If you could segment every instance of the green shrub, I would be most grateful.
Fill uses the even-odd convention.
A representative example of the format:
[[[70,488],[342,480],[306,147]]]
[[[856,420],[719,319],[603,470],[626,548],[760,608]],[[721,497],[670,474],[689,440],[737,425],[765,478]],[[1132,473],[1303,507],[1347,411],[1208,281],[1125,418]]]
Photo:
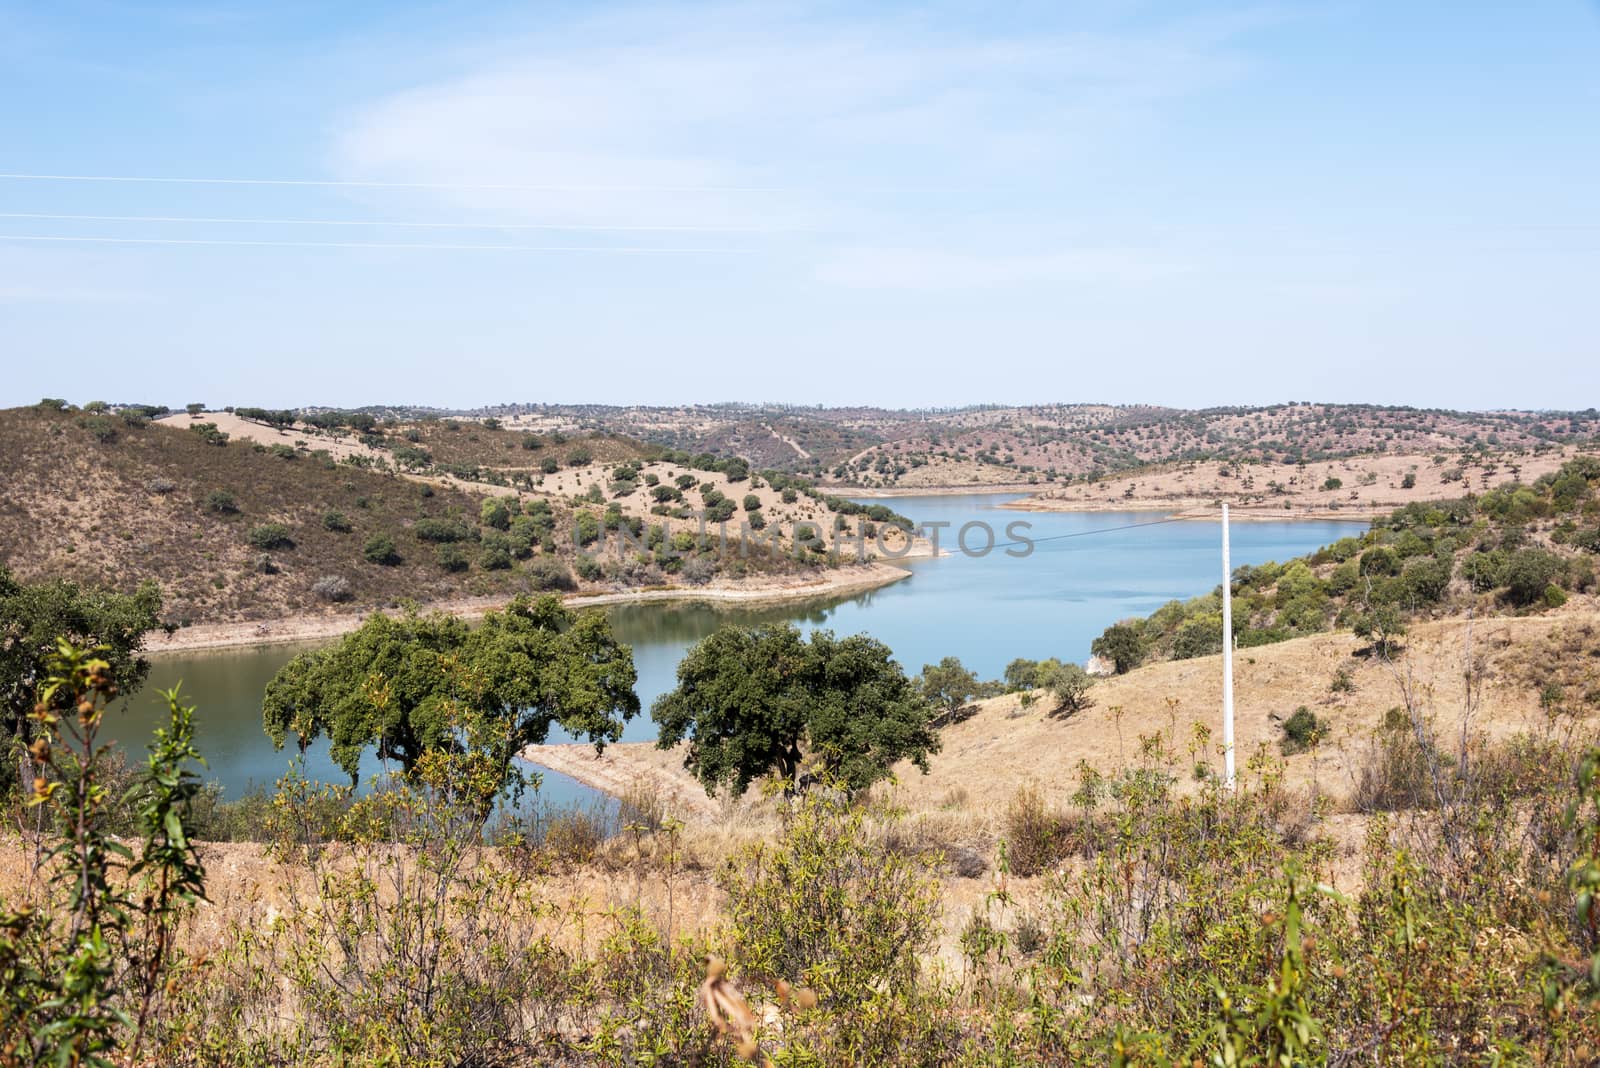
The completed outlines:
[[[208,494],[205,503],[206,510],[220,515],[238,514],[239,509],[237,502],[233,494],[225,490],[217,490]]]
[[[1533,548],[1523,548],[1514,551],[1506,561],[1501,577],[1506,586],[1506,597],[1512,604],[1522,606],[1531,605],[1545,596],[1545,590],[1562,570],[1562,561],[1556,555],[1545,550]]]
[[[399,563],[400,559],[395,543],[392,538],[385,534],[379,533],[370,537],[365,544],[363,551],[364,558],[372,563],[387,566],[391,566]]]
[[[467,571],[470,565],[466,552],[457,544],[450,543],[439,545],[436,550],[436,559],[440,567],[447,572],[456,573]]]
[[[867,812],[816,790],[795,805],[778,840],[741,849],[719,873],[718,883],[724,893],[736,960],[747,978],[771,984],[781,979],[814,989],[823,1001],[843,1007],[873,1001],[882,991],[906,992],[916,980],[919,954],[931,948],[939,914],[939,888],[928,867],[888,846],[869,828]]]
[[[475,532],[463,520],[451,518],[435,518],[429,517],[417,520],[412,527],[412,533],[418,540],[441,544],[467,541],[472,539]]]
[[[1306,706],[1301,706],[1281,724],[1282,736],[1279,743],[1281,751],[1286,755],[1292,755],[1305,751],[1317,743],[1325,735],[1326,728],[1313,711]]]
[[[321,522],[324,528],[329,531],[339,533],[347,533],[352,530],[352,526],[347,517],[341,512],[337,510],[329,510],[323,513]]]
[[[600,579],[604,571],[598,560],[587,554],[579,554],[575,559],[575,569],[579,577],[585,581],[596,581]]]
[[[288,527],[279,523],[266,523],[251,527],[246,538],[252,547],[263,551],[292,548],[293,544]]]

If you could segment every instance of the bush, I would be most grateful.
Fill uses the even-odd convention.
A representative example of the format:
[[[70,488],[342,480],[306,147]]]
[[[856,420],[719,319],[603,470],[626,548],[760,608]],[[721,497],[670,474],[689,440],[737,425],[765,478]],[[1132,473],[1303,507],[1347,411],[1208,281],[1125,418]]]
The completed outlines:
[[[175,481],[162,477],[155,477],[148,480],[145,485],[146,490],[152,494],[159,495],[164,495],[174,492],[177,487]]]
[[[1562,569],[1562,559],[1547,551],[1534,548],[1522,548],[1512,553],[1506,562],[1501,577],[1506,586],[1506,597],[1513,605],[1524,606],[1531,605],[1545,596],[1545,591]]]
[[[1040,792],[1032,786],[1024,786],[1016,792],[1006,810],[1002,831],[1009,868],[1016,875],[1030,877],[1049,871],[1061,862],[1070,852],[1063,822],[1048,810]]]
[[[592,460],[592,454],[588,448],[583,446],[577,446],[567,454],[567,463],[569,467],[580,467],[589,464]]]
[[[1301,706],[1281,724],[1282,736],[1279,743],[1281,751],[1286,755],[1293,755],[1304,751],[1315,745],[1325,734],[1326,727],[1307,706]]]
[[[526,571],[532,588],[537,591],[560,590],[570,590],[576,586],[571,572],[559,558],[547,555],[535,558],[528,565]]]
[[[579,554],[575,560],[575,568],[579,577],[585,581],[596,581],[600,579],[603,573],[603,569],[600,563],[594,557],[587,554]]]
[[[375,534],[366,541],[363,551],[364,558],[372,563],[386,566],[390,566],[400,563],[400,558],[392,538],[384,534]]]
[[[820,791],[808,794],[794,808],[778,841],[741,848],[718,875],[718,882],[725,895],[735,957],[748,978],[767,983],[799,983],[816,990],[822,1001],[848,1007],[871,1001],[883,992],[904,993],[915,983],[919,954],[931,949],[939,914],[939,888],[928,869],[911,857],[890,849],[867,825],[867,812]]]
[[[314,595],[326,601],[337,603],[350,600],[353,594],[350,582],[342,576],[329,575],[317,579],[312,586],[312,591]]]
[[[322,526],[328,531],[340,533],[346,533],[352,531],[352,525],[342,512],[335,510],[325,511],[322,517]]]
[[[1328,477],[1321,486],[1324,491],[1335,491],[1342,488],[1342,480],[1336,477]]]
[[[1415,488],[1417,481],[1415,473],[1411,472],[1407,472],[1403,477],[1401,483],[1401,488],[1408,490]]]
[[[594,513],[587,511],[579,511],[574,514],[574,539],[579,546],[588,546],[600,538],[602,531],[600,520]]]
[[[761,499],[757,494],[751,493],[744,496],[742,500],[742,507],[747,512],[755,512],[761,508]]]
[[[506,570],[512,566],[512,557],[508,540],[502,536],[493,539],[485,538],[479,554],[479,566],[485,571]]]
[[[465,551],[457,544],[444,544],[439,546],[436,551],[436,558],[440,567],[448,573],[457,573],[469,570],[469,561]]]
[[[225,432],[220,431],[215,423],[190,424],[189,430],[198,436],[209,445],[225,446],[229,439],[229,435]]]
[[[507,500],[502,498],[491,498],[483,501],[480,510],[480,520],[482,524],[497,530],[508,530],[512,515],[512,510]]]
[[[294,544],[290,536],[288,527],[279,523],[268,523],[255,526],[248,531],[247,540],[251,546],[262,551],[292,548]]]
[[[217,490],[208,494],[205,503],[206,509],[214,514],[225,515],[238,513],[239,508],[233,493],[223,490]]]
[[[680,577],[688,584],[698,586],[708,584],[718,571],[716,562],[708,557],[696,556],[683,560],[679,573]]]
[[[432,518],[424,518],[416,521],[412,528],[413,534],[418,540],[435,543],[452,543],[470,540],[475,532],[466,523],[458,519]]]

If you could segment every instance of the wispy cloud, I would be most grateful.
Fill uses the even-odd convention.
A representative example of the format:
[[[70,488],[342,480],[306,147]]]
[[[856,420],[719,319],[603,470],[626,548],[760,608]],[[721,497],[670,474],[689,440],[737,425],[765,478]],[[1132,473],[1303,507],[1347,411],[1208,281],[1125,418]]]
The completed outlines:
[[[340,177],[458,185],[541,185],[546,190],[436,190],[430,196],[478,213],[583,223],[734,226],[819,231],[822,237],[789,244],[816,263],[815,277],[838,284],[925,287],[1076,277],[1098,268],[1128,280],[1169,269],[1167,264],[1136,265],[1137,254],[1070,251],[1073,220],[1058,198],[1061,176],[1157,123],[1166,104],[1236,79],[1248,68],[1239,39],[1263,18],[1252,13],[1009,31],[981,13],[967,18],[853,13],[848,9],[733,8],[636,9],[523,35],[488,48],[457,75],[373,101],[339,128],[331,156]],[[1017,234],[1018,247],[993,249],[996,235]]]

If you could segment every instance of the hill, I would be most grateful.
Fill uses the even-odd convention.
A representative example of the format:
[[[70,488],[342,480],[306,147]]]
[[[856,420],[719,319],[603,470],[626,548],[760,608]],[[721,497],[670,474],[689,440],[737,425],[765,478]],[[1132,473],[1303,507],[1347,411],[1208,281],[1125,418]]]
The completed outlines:
[[[1233,579],[1232,623],[1238,647],[1249,648],[1337,628],[1352,629],[1380,653],[1403,638],[1414,620],[1537,612],[1562,606],[1573,596],[1596,592],[1596,556],[1600,549],[1600,458],[1582,455],[1529,483],[1509,482],[1478,495],[1409,504],[1374,522],[1368,531],[1290,561],[1236,569]],[[1095,642],[1095,653],[1115,660],[1120,671],[1149,659],[1179,659],[1221,652],[1223,636],[1221,588],[1186,602],[1172,601],[1148,617],[1114,624]]]
[[[675,448],[744,458],[755,466],[805,471],[847,487],[904,488],[1042,483],[1097,477],[1156,464],[1221,459],[1295,464],[1371,454],[1425,456],[1466,452],[1500,453],[1592,441],[1600,430],[1600,416],[1594,409],[1570,412],[1468,412],[1352,404],[1296,403],[1190,410],[1144,405],[1060,404],[1011,407],[988,405],[936,410],[899,410],[865,407],[836,408],[745,404],[650,407],[499,405],[474,414],[530,429],[603,430]]]
[[[143,410],[47,405],[0,411],[0,448],[9,461],[7,492],[0,504],[0,562],[27,581],[61,574],[127,589],[148,578],[162,587],[168,622],[179,625],[268,621],[309,614],[349,617],[405,599],[438,605],[552,589],[598,594],[641,590],[724,588],[739,595],[887,581],[895,574],[844,572],[828,552],[793,552],[794,523],[832,521],[841,512],[869,511],[821,494],[805,482],[754,478],[744,464],[683,455],[615,435],[532,434],[473,422],[427,419],[411,424],[257,411],[170,415],[152,422]],[[778,532],[774,551],[725,554],[699,522],[701,509]],[[880,506],[862,521],[893,516]]]

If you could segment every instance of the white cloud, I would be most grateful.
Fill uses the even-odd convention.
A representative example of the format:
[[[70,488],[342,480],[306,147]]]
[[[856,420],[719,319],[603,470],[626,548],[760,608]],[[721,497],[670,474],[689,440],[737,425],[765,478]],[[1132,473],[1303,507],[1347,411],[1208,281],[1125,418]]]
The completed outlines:
[[[1017,186],[1048,187],[1050,171],[1090,157],[1144,124],[1162,103],[1235,78],[1244,68],[1234,38],[1253,23],[1233,16],[1108,29],[989,30],[984,13],[941,24],[933,17],[844,15],[848,8],[772,15],[773,8],[693,8],[626,11],[501,42],[453,77],[377,100],[348,117],[332,148],[335,167],[344,177],[453,185],[500,184],[556,188],[448,191],[451,206],[531,218],[596,223],[819,227],[857,232],[950,223],[951,214],[921,215],[915,197],[937,190],[965,216],[1013,211]]]

